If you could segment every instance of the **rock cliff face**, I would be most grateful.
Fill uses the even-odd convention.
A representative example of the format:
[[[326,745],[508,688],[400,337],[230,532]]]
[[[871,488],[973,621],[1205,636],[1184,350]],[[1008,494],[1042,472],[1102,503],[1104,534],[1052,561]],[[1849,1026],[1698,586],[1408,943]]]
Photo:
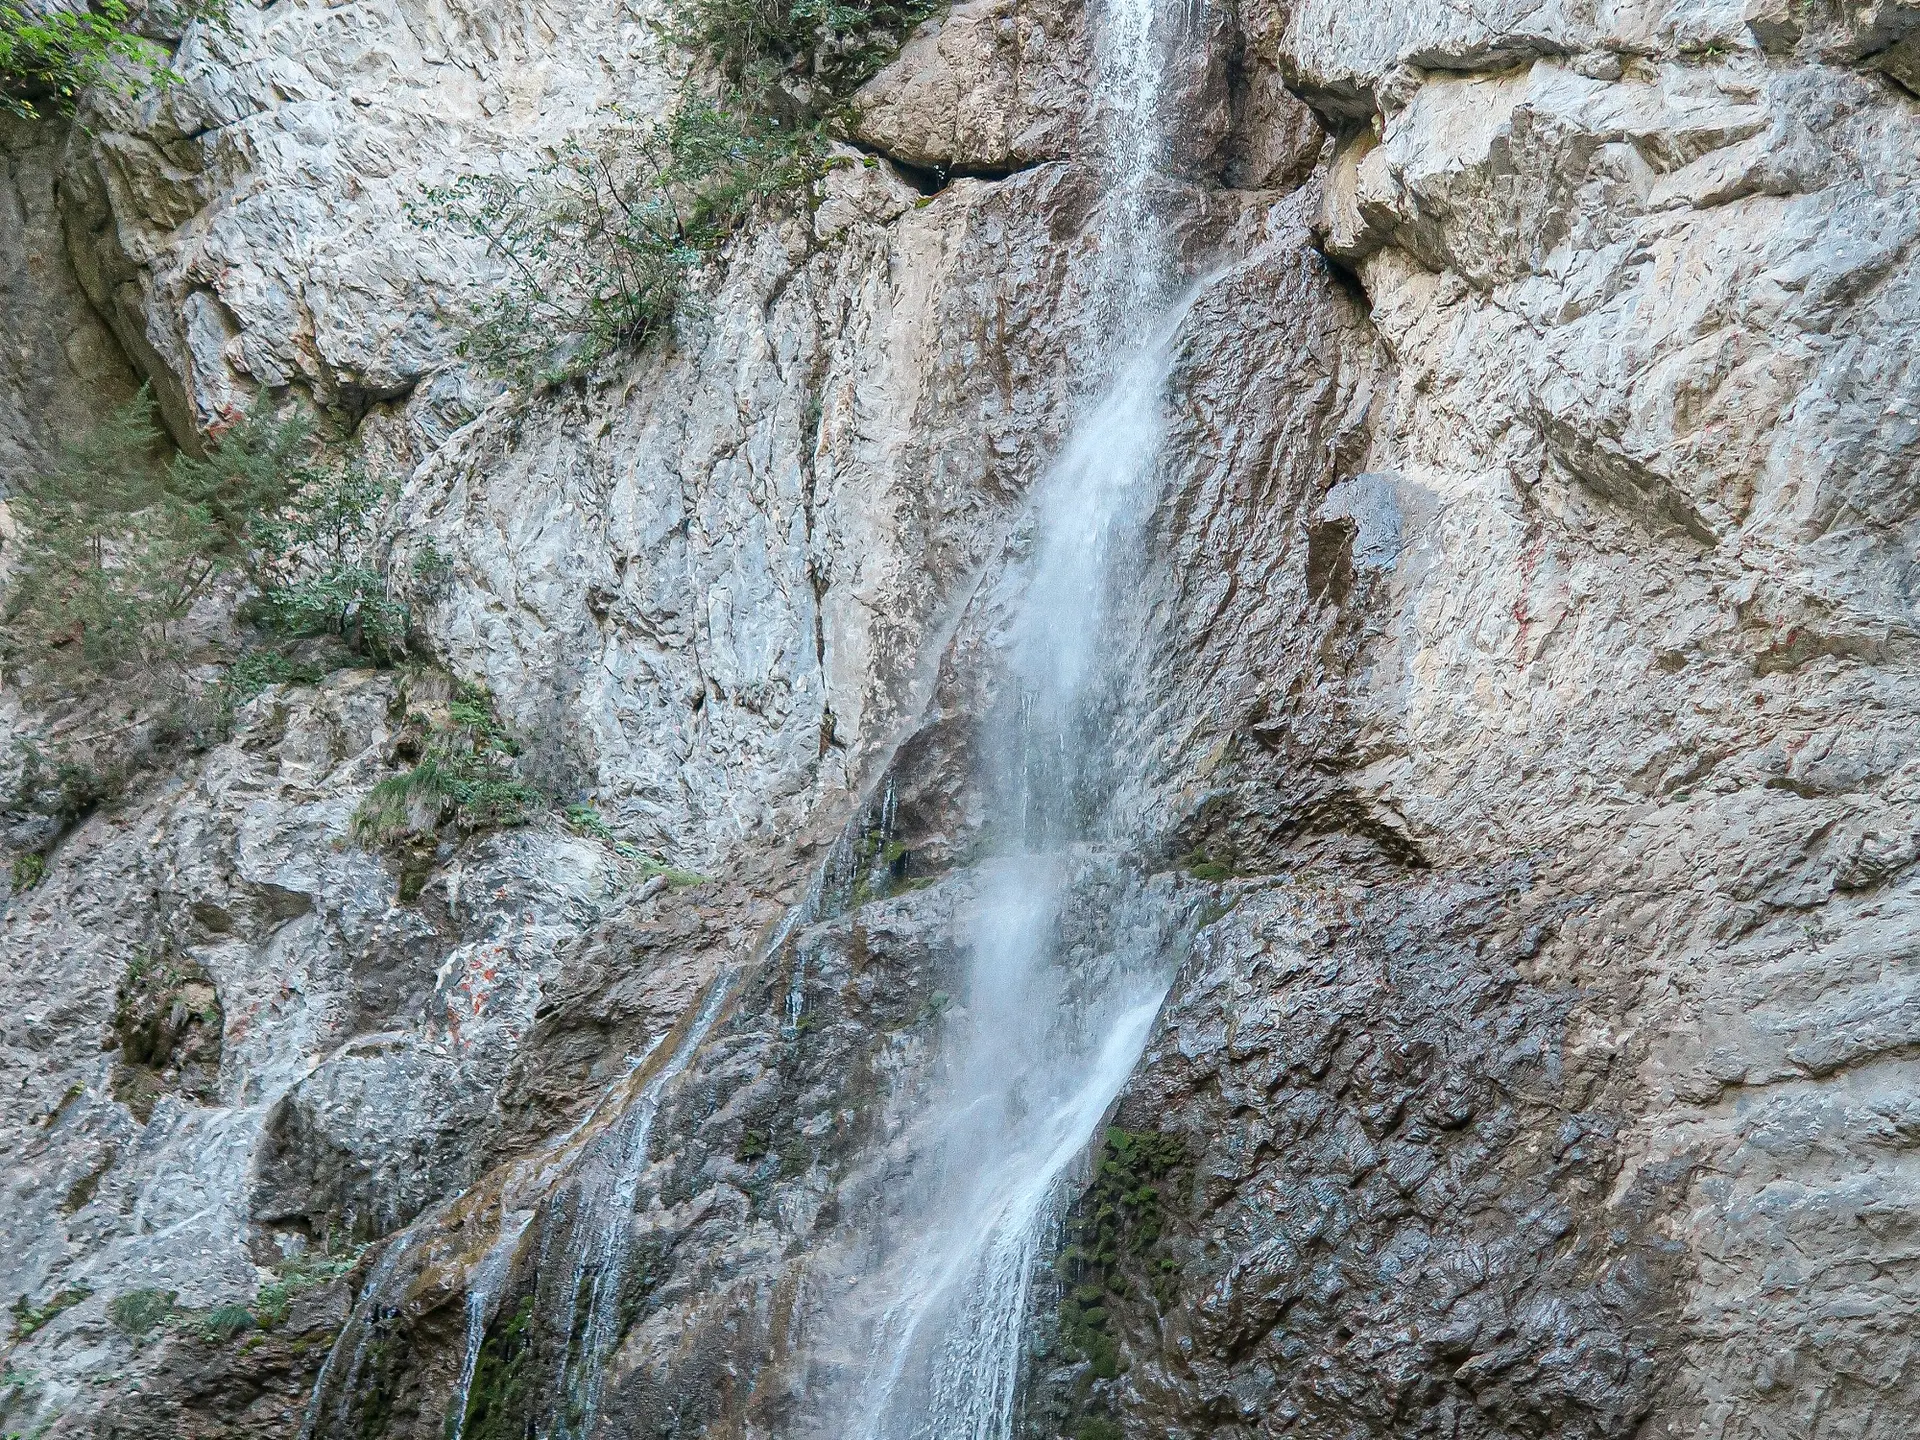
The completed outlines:
[[[1128,612],[1154,655],[1128,705],[1141,835],[1095,855],[1060,923],[1076,956],[1152,941],[1179,950],[1180,972],[1035,1297],[1017,1433],[1039,1436],[1906,1437],[1919,1414],[1920,676],[1912,565],[1920,533],[1920,10],[1908,4],[1582,6],[1253,0],[1162,8],[1176,123],[1153,200],[1203,287],[1182,333],[1149,551]],[[706,878],[676,885],[552,818],[444,848],[413,869],[349,843],[353,807],[392,767],[407,714],[445,702],[423,677],[351,670],[251,701],[226,741],[75,827],[0,918],[0,1298],[14,1306],[0,1425],[24,1436],[513,1437],[563,1424],[577,1315],[605,1314],[596,1435],[844,1434],[815,1409],[848,1359],[823,1341],[889,1208],[897,1140],[933,1085],[993,816],[971,758],[1031,532],[1025,501],[1102,371],[1084,322],[1102,232],[1090,31],[1101,15],[1064,1],[962,0],[860,92],[841,157],[812,201],[739,233],[672,339],[581,385],[509,396],[458,361],[443,312],[496,276],[406,220],[420,187],[468,170],[518,170],[617,103],[658,110],[677,84],[659,5],[280,2],[186,38],[159,99],[98,101],[70,131],[9,129],[0,217],[0,479],[32,472],[74,427],[145,380],[187,448],[263,389],[325,408],[407,475],[400,516],[453,564],[426,628],[449,671],[482,682],[554,788],[591,796],[618,836]]]

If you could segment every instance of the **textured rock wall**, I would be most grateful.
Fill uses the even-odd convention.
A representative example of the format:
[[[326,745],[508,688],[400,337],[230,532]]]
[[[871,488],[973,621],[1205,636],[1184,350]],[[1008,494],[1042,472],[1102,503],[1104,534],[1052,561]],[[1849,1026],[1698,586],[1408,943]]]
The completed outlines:
[[[1920,833],[1911,607],[1917,126],[1911,6],[1458,7],[1304,2],[1181,11],[1174,176],[1156,193],[1208,287],[1185,335],[1151,570],[1127,615],[1160,660],[1137,680],[1137,865],[1199,933],[1117,1123],[1177,1141],[1154,1240],[1126,1256],[1104,1307],[1111,1367],[1057,1344],[1036,1362],[1023,1415],[1031,1433],[1211,1436],[1906,1436],[1915,1412],[1913,877]],[[594,798],[624,836],[714,879],[674,891],[550,822],[441,853],[425,880],[343,842],[352,804],[387,768],[408,695],[373,673],[267,694],[226,744],[64,840],[40,886],[9,898],[0,943],[8,1214],[0,1297],[53,1315],[12,1344],[2,1424],[64,1435],[288,1435],[356,1295],[366,1378],[341,1425],[442,1436],[467,1343],[467,1298],[496,1256],[495,1343],[599,1178],[637,1057],[685,1030],[716,974],[737,973],[730,1005],[664,1098],[638,1188],[635,1284],[604,1410],[610,1433],[806,1434],[808,1402],[847,1358],[810,1351],[885,1200],[887,1165],[952,990],[982,809],[967,757],[1022,553],[1021,503],[1097,369],[1076,319],[1094,256],[1088,18],[1077,6],[961,4],[863,93],[849,151],[812,210],[745,233],[675,343],[585,387],[519,403],[454,365],[439,303],[489,279],[405,222],[411,188],[472,168],[524,166],[612,98],[657,107],[674,75],[643,10],[582,2],[517,9],[278,3],[182,46],[183,85],[156,102],[107,104],[71,139],[8,135],[26,282],[7,281],[6,463],[36,464],[56,430],[146,376],[185,444],[260,388],[293,387],[411,469],[403,512],[455,565],[431,633],[455,671],[488,682],[549,783]],[[107,1317],[112,1298],[156,1286],[197,1311],[254,1298],[298,1240],[409,1228],[266,1335],[207,1339],[195,1321],[138,1344]],[[906,874],[839,887],[756,962],[839,831],[891,779]],[[1067,923],[1099,949],[1108,902],[1097,886]],[[1060,1338],[1044,1285],[1034,1333]]]
[[[102,411],[133,397],[135,375],[104,325],[89,309],[66,257],[62,223],[56,201],[56,184],[65,129],[57,124],[31,125],[8,116],[0,124],[0,153],[5,165],[5,184],[0,193],[0,316],[4,316],[5,354],[0,360],[0,488],[10,493],[21,476],[43,467],[58,452],[59,442],[82,431]]]

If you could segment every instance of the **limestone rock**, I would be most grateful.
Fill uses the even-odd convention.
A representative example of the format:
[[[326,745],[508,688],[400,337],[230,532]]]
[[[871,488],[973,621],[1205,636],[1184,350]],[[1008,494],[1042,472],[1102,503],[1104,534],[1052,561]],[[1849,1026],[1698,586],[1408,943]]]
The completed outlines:
[[[943,175],[1009,171],[1076,153],[1086,100],[1085,69],[1091,60],[1081,11],[1062,3],[1032,5],[1010,0],[962,0],[938,22],[925,25],[905,46],[898,60],[860,92],[857,139],[903,163]]]
[[[11,492],[23,477],[44,469],[58,456],[62,443],[77,438],[103,411],[132,399],[136,377],[109,333],[91,310],[67,263],[55,188],[61,151],[67,137],[59,125],[33,126],[10,117],[0,117],[0,155],[6,167],[0,202],[0,335],[4,335],[4,355],[0,357],[0,491]]]
[[[1115,1123],[1153,1140],[1158,1225],[1102,1319],[1112,1365],[1048,1351],[1021,1402],[1038,1435],[1245,1436],[1906,1436],[1920,1407],[1912,1360],[1920,715],[1913,585],[1920,158],[1912,6],[1299,4],[1185,8],[1167,27],[1180,120],[1153,190],[1202,289],[1181,335],[1160,501],[1116,618],[1143,664],[1116,739],[1133,846],[1087,858],[1153,898],[1184,968]],[[44,1378],[33,1416],[138,1414],[119,1434],[297,1434],[327,1335],[347,1326],[327,1424],[444,1437],[473,1334],[574,1310],[556,1286],[643,1100],[651,1128],[632,1163],[621,1331],[605,1376],[608,1435],[696,1422],[786,1440],[845,1359],[795,1343],[847,1307],[955,992],[989,805],[973,764],[1027,555],[1026,498],[1104,370],[1082,326],[1102,217],[1091,12],[971,0],[926,27],[861,95],[850,144],[810,203],[742,230],[672,340],[570,389],[508,396],[452,362],[445,310],[490,280],[485,259],[429,246],[403,213],[420,183],[527,163],[614,101],[656,110],[677,78],[644,9],[562,0],[505,12],[281,3],[184,40],[175,91],[96,107],[58,182],[75,282],[4,293],[30,340],[3,422],[12,456],[45,453],[48,415],[118,390],[112,364],[61,377],[46,338],[101,314],[185,442],[258,389],[299,389],[403,464],[406,544],[432,543],[453,569],[425,624],[441,659],[490,687],[544,786],[597,804],[624,839],[714,881],[640,884],[615,849],[546,821],[439,850],[406,904],[395,863],[342,842],[350,812],[389,764],[394,679],[366,673],[262,697],[229,741],[66,838],[4,917],[4,1298],[23,1296],[14,1364]],[[138,1287],[175,1290],[184,1315],[243,1301],[329,1233],[377,1243],[251,1352],[180,1324],[137,1352],[107,1305]],[[1116,887],[1090,883],[1061,921],[1082,954],[1111,945]],[[53,181],[36,179],[17,225],[42,255]],[[153,1072],[146,1122],[113,1089],[128,1062]],[[126,985],[135,957],[165,954],[175,980]]]

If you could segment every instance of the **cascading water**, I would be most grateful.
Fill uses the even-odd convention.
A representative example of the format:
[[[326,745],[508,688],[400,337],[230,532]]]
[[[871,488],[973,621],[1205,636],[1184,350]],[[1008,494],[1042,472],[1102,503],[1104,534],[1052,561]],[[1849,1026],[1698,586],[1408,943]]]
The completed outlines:
[[[450,1440],[463,1440],[468,1402],[487,1328],[493,1319],[500,1293],[509,1272],[519,1240],[533,1217],[531,1211],[520,1211],[506,1218],[499,1237],[475,1272],[470,1284],[466,1303],[465,1349],[450,1414],[454,1421]]]
[[[1110,182],[1096,218],[1098,253],[1085,324],[1098,356],[1088,387],[1096,396],[1035,495],[1029,565],[1008,622],[1006,695],[981,738],[1002,853],[982,867],[963,1003],[947,1016],[938,1067],[941,1096],[912,1128],[910,1173],[868,1246],[838,1333],[811,1337],[821,1369],[800,1431],[865,1440],[1009,1440],[1024,1356],[1023,1338],[1036,1266],[1059,1221],[1065,1181],[1137,1061],[1172,976],[1175,925],[1124,871],[1135,830],[1113,796],[1127,763],[1116,725],[1140,654],[1122,584],[1138,572],[1164,432],[1163,398],[1191,297],[1178,298],[1168,239],[1151,192],[1163,144],[1158,99],[1167,44],[1153,0],[1110,0],[1099,15],[1099,103]],[[612,1124],[583,1123],[504,1187],[516,1228],[487,1252],[467,1296],[465,1347],[447,1432],[461,1440],[489,1322],[508,1283],[531,1284],[543,1335],[541,1401],[526,1423],[543,1440],[588,1440],[598,1425],[633,1245],[633,1223],[655,1115],[723,1012],[733,984],[724,976],[661,1053],[635,1058],[626,1082],[602,1099]],[[843,836],[762,954],[779,957],[796,930],[885,886],[896,799],[888,788],[873,824]],[[345,1435],[373,1327],[390,1310],[407,1245],[397,1242],[382,1259],[315,1389],[303,1434]],[[794,949],[781,1033],[798,1036],[807,992],[803,953]],[[1058,936],[1092,909],[1105,917],[1102,941],[1064,953]],[[509,1280],[531,1205],[540,1206],[538,1253],[516,1283]]]
[[[1011,1433],[1031,1285],[1041,1249],[1056,1225],[1063,1181],[1136,1062],[1171,976],[1166,946],[1110,944],[1097,959],[1068,962],[1056,939],[1081,877],[1129,840],[1127,817],[1112,812],[1116,713],[1136,656],[1115,625],[1114,588],[1136,569],[1164,431],[1162,399],[1188,302],[1172,299],[1168,239],[1154,215],[1150,188],[1163,143],[1157,104],[1166,36],[1157,33],[1153,0],[1115,0],[1101,14],[1100,108],[1107,125],[1111,185],[1100,212],[1101,256],[1090,323],[1109,357],[1104,389],[1044,480],[1035,505],[1031,571],[1010,627],[1008,695],[984,736],[988,787],[1003,821],[1004,854],[987,868],[976,918],[965,1006],[948,1027],[945,1098],[923,1124],[918,1189],[897,1207],[874,1274],[868,1276],[867,1358],[850,1429],[863,1440],[1003,1440]]]
[[[591,1434],[603,1396],[607,1362],[617,1338],[617,1313],[632,1250],[632,1227],[640,1180],[648,1162],[652,1127],[668,1088],[687,1066],[711,1030],[730,993],[733,976],[725,975],[712,986],[704,1003],[667,1058],[623,1114],[610,1139],[611,1176],[585,1206],[588,1221],[572,1226],[573,1255],[563,1315],[574,1316],[584,1293],[587,1314],[577,1340],[570,1330],[562,1353],[555,1397],[561,1402],[545,1433],[558,1437],[583,1437]]]
[[[574,1181],[558,1255],[543,1254],[536,1270],[558,1275],[553,1311],[566,1319],[548,1394],[553,1404],[540,1423],[541,1436],[574,1440],[590,1434],[596,1422],[617,1327],[617,1309],[632,1257],[632,1221],[655,1120],[669,1090],[687,1068],[730,1000],[738,973],[727,970],[710,984],[698,1009],[640,1055],[629,1057],[626,1073],[575,1126],[551,1142],[544,1153],[515,1165],[499,1189],[503,1202],[496,1238],[468,1278],[462,1362],[447,1414],[446,1433],[454,1440],[465,1436],[469,1403],[489,1324],[495,1319],[524,1237],[542,1206],[550,1235],[556,1215],[549,1202],[562,1175]],[[319,1440],[359,1433],[356,1417],[369,1357],[383,1326],[404,1307],[412,1264],[429,1250],[448,1215],[466,1199],[464,1192],[441,1202],[385,1247],[317,1378],[297,1440]],[[614,1118],[596,1125],[604,1111]]]

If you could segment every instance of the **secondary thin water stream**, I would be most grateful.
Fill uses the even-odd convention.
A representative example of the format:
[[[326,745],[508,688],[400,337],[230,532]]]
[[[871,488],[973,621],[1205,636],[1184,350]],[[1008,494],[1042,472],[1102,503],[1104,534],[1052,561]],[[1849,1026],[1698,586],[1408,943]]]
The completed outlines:
[[[463,1440],[469,1399],[488,1325],[492,1322],[501,1290],[506,1280],[519,1242],[533,1216],[529,1209],[504,1217],[499,1236],[470,1280],[466,1304],[465,1345],[461,1370],[449,1412],[454,1422],[450,1440]]]
[[[699,1050],[729,998],[733,978],[729,973],[714,983],[690,1026],[623,1116],[611,1141],[611,1183],[587,1206],[588,1222],[574,1226],[571,1280],[562,1314],[576,1315],[584,1287],[587,1317],[576,1341],[571,1329],[561,1357],[556,1409],[547,1432],[556,1437],[584,1437],[591,1434],[603,1399],[607,1364],[617,1339],[619,1301],[626,1282],[633,1241],[633,1219],[640,1181],[647,1167],[652,1128],[668,1090]]]

